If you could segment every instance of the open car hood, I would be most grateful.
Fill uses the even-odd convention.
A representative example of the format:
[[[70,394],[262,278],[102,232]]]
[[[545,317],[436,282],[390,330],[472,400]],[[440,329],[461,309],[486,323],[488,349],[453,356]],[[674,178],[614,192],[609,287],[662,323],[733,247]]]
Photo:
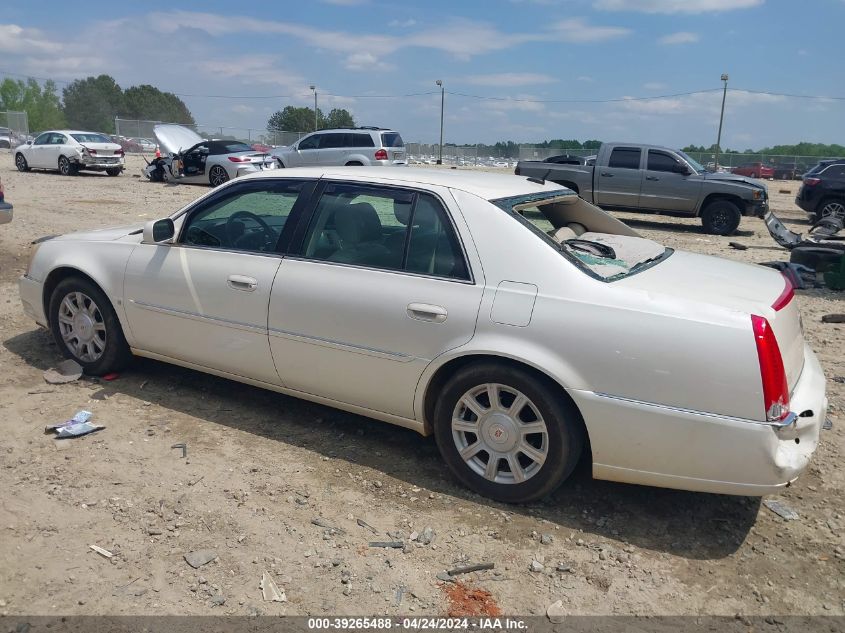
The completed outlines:
[[[163,124],[157,125],[153,128],[153,133],[161,148],[168,153],[177,154],[205,140],[192,130],[184,126],[172,124]]]

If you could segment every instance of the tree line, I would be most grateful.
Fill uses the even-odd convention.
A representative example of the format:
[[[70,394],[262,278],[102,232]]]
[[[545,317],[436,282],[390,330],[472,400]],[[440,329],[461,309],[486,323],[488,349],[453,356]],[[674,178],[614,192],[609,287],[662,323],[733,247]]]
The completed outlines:
[[[31,77],[25,81],[7,78],[0,82],[0,110],[23,111],[27,113],[29,129],[35,131],[68,127],[110,133],[115,133],[115,117],[194,124],[194,118],[186,104],[177,96],[172,93],[162,91],[151,85],[144,84],[122,89],[113,77],[104,74],[74,81],[63,88],[60,99],[55,82],[48,80],[42,85]]]
[[[804,142],[794,144],[785,144],[762,148],[758,150],[748,149],[741,151],[726,149],[719,150],[721,154],[734,154],[738,155],[759,154],[765,154],[779,156],[803,156],[825,158],[823,157],[845,156],[845,146],[837,144],[827,144]],[[682,151],[690,153],[703,153],[714,154],[717,146],[714,144],[708,147],[692,145],[685,146]]]

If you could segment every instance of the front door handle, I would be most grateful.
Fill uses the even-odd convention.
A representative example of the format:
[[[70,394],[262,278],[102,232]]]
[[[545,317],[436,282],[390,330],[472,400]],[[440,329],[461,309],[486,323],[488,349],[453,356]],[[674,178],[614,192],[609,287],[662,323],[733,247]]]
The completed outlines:
[[[648,176],[647,175],[646,180],[653,181],[658,181],[659,179],[658,177],[654,176]]]
[[[606,177],[612,177],[615,175],[609,172],[601,172],[601,176]]]
[[[420,303],[412,303],[407,306],[407,313],[409,317],[413,319],[438,323],[444,322],[447,318],[447,311],[444,307],[435,305]]]
[[[230,275],[227,280],[228,286],[236,290],[251,292],[255,290],[258,284],[256,279],[251,277],[240,275]]]

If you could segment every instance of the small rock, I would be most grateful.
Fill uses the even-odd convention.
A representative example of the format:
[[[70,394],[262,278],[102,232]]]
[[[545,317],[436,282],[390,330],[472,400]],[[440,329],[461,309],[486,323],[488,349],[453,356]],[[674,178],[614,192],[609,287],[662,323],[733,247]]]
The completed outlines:
[[[530,565],[530,571],[537,573],[542,572],[544,568],[544,565],[538,561],[537,560],[533,560]]]
[[[221,594],[217,594],[211,598],[211,606],[221,606],[225,604],[226,598]]]
[[[567,614],[563,606],[562,600],[558,600],[547,607],[547,616],[550,621],[551,622],[556,624],[563,623]]]
[[[436,534],[434,530],[428,526],[423,529],[422,533],[418,537],[417,541],[424,545],[429,545],[434,541]]]
[[[554,539],[553,535],[549,533],[543,533],[540,537],[540,543],[543,545],[549,545],[553,543]]]
[[[214,560],[218,556],[214,550],[206,549],[186,553],[184,557],[187,563],[195,569],[200,567]]]

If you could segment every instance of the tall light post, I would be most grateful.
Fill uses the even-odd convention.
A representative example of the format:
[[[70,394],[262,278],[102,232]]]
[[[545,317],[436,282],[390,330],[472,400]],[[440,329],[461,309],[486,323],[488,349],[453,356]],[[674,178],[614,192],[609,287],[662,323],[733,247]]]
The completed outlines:
[[[314,120],[315,132],[318,128],[318,120],[317,97],[317,91],[315,85],[309,85],[310,89],[314,92]]]
[[[439,159],[437,161],[438,165],[442,164],[443,146],[443,133],[444,111],[445,89],[443,88],[443,84],[442,80],[436,80],[436,84],[441,88],[441,102],[440,125]]]
[[[723,73],[720,78],[724,83],[723,95],[721,107],[721,111],[715,154],[715,170],[718,171],[719,165],[719,160],[721,136],[723,124],[724,112],[728,79],[729,79],[728,73]]]

